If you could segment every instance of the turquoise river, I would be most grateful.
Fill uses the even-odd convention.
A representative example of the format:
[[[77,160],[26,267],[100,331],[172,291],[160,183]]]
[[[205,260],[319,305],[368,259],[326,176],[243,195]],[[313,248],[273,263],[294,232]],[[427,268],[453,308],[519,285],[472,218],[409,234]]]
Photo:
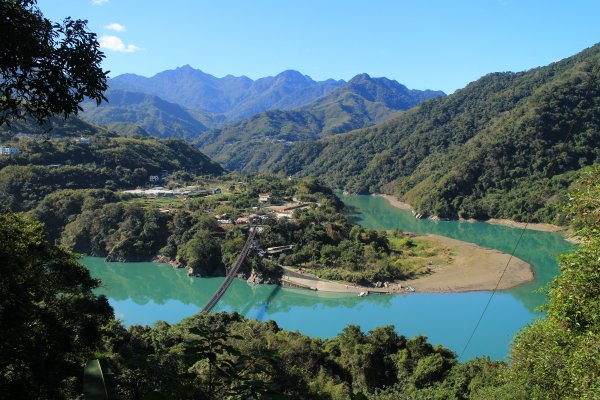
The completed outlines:
[[[490,292],[473,292],[453,294],[412,294],[371,296],[359,298],[353,295],[318,292],[268,285],[252,285],[237,279],[217,306],[214,311],[235,311],[247,317],[263,321],[274,320],[283,328],[300,332],[310,336],[326,338],[334,336],[349,324],[359,325],[365,331],[384,325],[392,324],[404,336],[426,335],[433,344],[441,344],[461,353],[490,296]],[[107,296],[117,315],[126,325],[151,324],[158,320],[174,323],[199,311],[219,285],[223,278],[188,278],[184,270],[173,270],[169,265],[152,263],[105,263],[102,258],[86,257],[81,262],[103,283],[97,292]],[[511,339],[526,324],[542,316],[538,309],[546,299],[541,289],[558,273],[557,255],[571,251],[572,247],[560,234],[527,230],[516,251],[516,256],[533,264],[536,278],[534,282],[509,290],[496,293],[471,342],[460,359],[465,360],[478,356],[488,355],[493,359],[503,359],[507,357]],[[504,226],[478,222],[436,221],[412,218],[411,213],[392,207],[384,198],[358,195],[340,196],[347,206],[354,222],[370,228],[395,229],[418,233],[432,233],[462,240],[511,253],[522,230]]]

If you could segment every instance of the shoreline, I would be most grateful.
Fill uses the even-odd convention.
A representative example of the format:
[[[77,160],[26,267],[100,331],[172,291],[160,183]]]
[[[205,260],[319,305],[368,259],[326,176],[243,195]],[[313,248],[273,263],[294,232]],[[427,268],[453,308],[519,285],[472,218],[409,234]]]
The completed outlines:
[[[547,223],[527,223],[527,229],[530,230],[555,233],[566,233],[569,228]],[[462,219],[458,221],[473,222],[484,222],[492,224],[508,226],[514,228],[525,228],[526,223],[505,219],[492,218],[487,220],[466,219]],[[414,210],[410,204],[401,201],[392,195],[384,194],[373,194],[373,196],[384,198],[390,205],[403,210],[414,212]]]
[[[497,284],[499,290],[510,289],[531,282],[535,278],[532,267],[529,263],[505,253],[466,242],[437,235],[429,234],[420,236],[444,246],[454,254],[450,263],[429,266],[431,273],[417,278],[389,283],[387,287],[378,288],[354,285],[349,283],[326,280],[285,267],[282,282],[291,285],[308,289],[327,292],[359,293],[364,292],[375,292],[391,294],[413,293],[407,286],[414,288],[414,293],[458,293],[474,291],[490,291],[495,289]],[[498,280],[506,267],[506,271],[498,286]]]

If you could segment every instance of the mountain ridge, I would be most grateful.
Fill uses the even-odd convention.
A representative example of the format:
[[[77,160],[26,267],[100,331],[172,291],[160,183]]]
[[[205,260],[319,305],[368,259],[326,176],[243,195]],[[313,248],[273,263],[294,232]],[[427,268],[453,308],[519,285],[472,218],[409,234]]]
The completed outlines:
[[[245,76],[237,77],[229,74],[221,79],[185,64],[185,66],[160,72],[151,77],[145,77],[133,74],[124,74],[110,79],[109,86],[114,89],[138,92],[154,95],[170,102],[179,104],[189,109],[214,114],[224,114],[228,121],[236,121],[253,114],[275,108],[282,109],[289,109],[298,107],[308,103],[332,90],[344,82],[332,80],[317,81],[297,71],[287,70],[276,75],[253,80]]]
[[[419,213],[451,218],[505,218],[530,221],[559,222],[553,220],[569,186],[586,167],[600,162],[600,86],[594,69],[600,64],[600,43],[560,62],[518,73],[491,73],[448,96],[428,101],[381,124],[317,141],[294,144],[282,158],[264,167],[272,171],[291,175],[320,177],[333,187],[359,193],[385,192],[394,194],[413,205]],[[560,141],[569,137],[568,143],[563,146]]]
[[[426,99],[446,94],[440,91],[428,91],[410,90],[398,82],[384,78],[372,78],[367,74],[361,74],[322,97],[309,104],[295,110],[272,110],[257,114],[238,122],[217,129],[213,129],[199,136],[196,142],[202,150],[230,169],[248,171],[260,171],[262,161],[272,162],[278,157],[283,156],[292,142],[315,140],[328,135],[343,133],[380,122],[398,113],[408,109]]]

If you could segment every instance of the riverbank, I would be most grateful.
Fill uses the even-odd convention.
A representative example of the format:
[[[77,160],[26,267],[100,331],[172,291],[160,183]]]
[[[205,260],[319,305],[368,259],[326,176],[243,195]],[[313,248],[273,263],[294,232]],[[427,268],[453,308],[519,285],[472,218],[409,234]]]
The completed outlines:
[[[365,292],[397,293],[412,292],[408,287],[412,287],[416,293],[454,293],[474,291],[488,291],[497,288],[503,290],[512,288],[532,281],[534,277],[532,266],[523,260],[505,253],[458,240],[428,233],[424,237],[446,248],[452,256],[448,263],[428,266],[432,273],[413,279],[391,283],[386,287],[378,288],[352,285],[344,283],[325,280],[284,267],[283,282],[292,285],[320,291],[356,293]],[[502,280],[497,284],[501,276]]]
[[[484,221],[480,221],[473,219],[468,219],[463,221],[470,222],[484,222],[494,224],[507,226],[515,228],[525,228],[526,225],[528,230],[532,230],[546,232],[566,232],[567,228],[561,226],[545,223],[530,223],[528,224],[506,219],[500,219],[492,218]],[[382,197],[391,205],[400,209],[414,212],[414,210],[410,204],[402,202],[392,195],[382,194],[375,194],[372,196]]]

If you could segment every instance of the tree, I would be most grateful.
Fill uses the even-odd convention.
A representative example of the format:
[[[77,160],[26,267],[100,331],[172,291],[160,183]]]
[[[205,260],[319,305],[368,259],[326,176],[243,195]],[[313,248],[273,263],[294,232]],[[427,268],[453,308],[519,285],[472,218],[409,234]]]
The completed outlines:
[[[114,316],[106,297],[93,295],[92,290],[99,285],[98,281],[91,278],[88,271],[78,263],[73,255],[57,247],[47,245],[41,223],[34,222],[18,214],[1,214],[0,219],[0,320],[0,398],[40,399],[74,398],[77,393],[81,393],[81,378],[83,365],[92,352],[98,349],[101,342],[101,326]]]
[[[209,232],[205,231],[198,231],[186,244],[182,252],[182,257],[191,271],[196,275],[207,276],[214,275],[223,268],[221,261],[221,249],[219,243],[215,238],[211,237]]]
[[[103,71],[99,65],[105,55],[99,50],[96,34],[87,31],[87,21],[67,18],[61,23],[56,23],[46,19],[36,5],[36,0],[0,0],[0,100],[0,126],[14,119],[34,118],[41,126],[52,116],[61,114],[64,118],[81,110],[79,103],[86,97],[95,100],[98,104],[107,98],[102,94],[107,88],[107,72]]]
[[[526,388],[530,398],[600,399],[600,270],[598,266],[600,258],[600,167],[587,172],[572,193],[568,211],[573,220],[577,232],[583,243],[578,246],[574,254],[563,255],[560,260],[561,274],[551,285],[548,295],[547,317],[536,321],[519,334],[515,339],[511,355],[513,361],[508,377],[509,384],[521,389]]]

